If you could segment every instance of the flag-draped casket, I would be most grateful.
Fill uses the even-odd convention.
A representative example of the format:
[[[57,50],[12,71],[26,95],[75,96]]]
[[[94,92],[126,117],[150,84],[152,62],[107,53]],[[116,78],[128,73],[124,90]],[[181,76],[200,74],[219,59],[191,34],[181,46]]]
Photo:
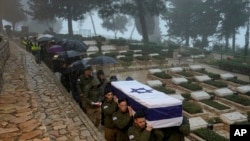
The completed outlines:
[[[182,116],[182,101],[179,100],[169,96],[164,93],[158,91],[153,89],[152,88],[137,81],[133,80],[134,81],[119,81],[113,82],[111,83],[113,92],[118,98],[118,99],[122,98],[126,98],[131,106],[135,112],[137,111],[141,111],[145,112],[147,121],[154,127],[152,128],[163,128],[168,127],[179,126],[182,122],[183,117]]]

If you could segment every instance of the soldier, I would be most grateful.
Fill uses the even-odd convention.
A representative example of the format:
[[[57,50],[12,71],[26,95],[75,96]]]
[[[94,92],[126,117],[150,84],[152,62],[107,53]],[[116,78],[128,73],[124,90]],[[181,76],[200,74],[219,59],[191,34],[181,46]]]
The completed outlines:
[[[97,79],[93,79],[90,83],[90,84],[86,86],[83,97],[83,101],[86,105],[86,113],[88,116],[92,121],[96,127],[98,127],[100,123],[101,117],[101,91],[98,87],[99,83],[100,84],[98,80]]]
[[[159,129],[156,129],[152,130],[152,126],[146,122],[145,114],[144,113],[139,111],[140,112],[136,112],[134,116],[134,124],[133,126],[129,128],[128,132],[128,136],[130,141],[162,141],[164,136],[163,132]]]
[[[128,134],[128,128],[132,125],[133,121],[133,111],[131,107],[129,105],[128,107],[127,100],[125,99],[120,99],[119,98],[118,103],[119,110],[113,114],[113,121],[116,127],[116,141],[129,141]]]
[[[102,92],[103,99],[102,100],[106,99],[105,98],[104,93],[108,82],[105,77],[105,75],[103,71],[104,70],[98,70],[97,73],[97,77],[100,82],[100,88]]]
[[[91,66],[86,67],[83,71],[83,74],[78,78],[77,83],[77,90],[80,96],[83,97],[84,95],[84,91],[87,85],[90,84],[90,83],[93,79],[92,73],[92,69]],[[83,109],[84,112],[86,112],[85,105],[86,107],[86,102],[85,104],[83,99],[82,99],[80,104],[82,109]]]
[[[106,92],[105,93],[105,100],[101,107],[102,107],[102,112],[104,116],[104,124],[105,130],[104,128],[105,135],[105,139],[108,141],[115,141],[115,137],[116,133],[115,130],[115,126],[112,120],[112,116],[114,112],[116,112],[118,107],[116,102],[114,101],[114,97],[112,91],[108,91]]]

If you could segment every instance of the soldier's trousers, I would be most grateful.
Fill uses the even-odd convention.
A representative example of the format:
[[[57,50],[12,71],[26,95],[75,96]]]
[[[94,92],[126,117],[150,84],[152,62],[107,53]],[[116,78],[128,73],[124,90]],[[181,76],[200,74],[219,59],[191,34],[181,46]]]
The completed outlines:
[[[106,128],[106,126],[104,130],[105,134],[105,137],[106,141],[115,141],[116,137],[115,134],[116,136],[116,130],[114,129]]]
[[[89,109],[89,106],[86,110],[88,111],[86,113],[89,118],[94,124],[97,128],[100,124],[101,116],[101,107],[93,107],[95,108],[91,107]]]

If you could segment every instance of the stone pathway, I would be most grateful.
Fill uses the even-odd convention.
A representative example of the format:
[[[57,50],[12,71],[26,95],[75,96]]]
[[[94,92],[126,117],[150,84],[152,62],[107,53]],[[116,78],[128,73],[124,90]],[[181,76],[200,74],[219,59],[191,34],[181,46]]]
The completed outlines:
[[[82,111],[69,94],[65,90],[61,84],[57,80],[54,75],[44,64],[38,65],[35,62],[33,57],[15,44],[12,41],[10,45],[11,50],[11,54],[6,66],[4,77],[4,84],[2,93],[0,95],[0,141],[13,141],[17,140],[40,141],[60,140],[61,141],[102,141],[104,139],[100,132],[96,129],[92,123]]]

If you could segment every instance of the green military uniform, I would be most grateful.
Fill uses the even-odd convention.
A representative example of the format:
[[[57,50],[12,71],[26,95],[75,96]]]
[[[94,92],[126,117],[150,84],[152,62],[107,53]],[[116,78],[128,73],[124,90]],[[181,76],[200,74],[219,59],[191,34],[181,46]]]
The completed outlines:
[[[119,110],[120,111],[115,112],[113,115],[113,121],[117,129],[116,132],[117,136],[116,137],[116,141],[129,141],[128,134],[128,128],[132,125],[133,121],[133,120],[132,116],[130,116],[128,111],[124,113]]]
[[[151,132],[146,130],[147,129],[142,129],[134,125],[133,126],[129,128],[128,132],[128,136],[130,141],[162,141],[164,137],[164,133],[159,129],[153,129]]]
[[[88,78],[84,77],[86,76],[81,75],[78,80],[77,85],[77,89],[79,93],[79,94],[83,94],[86,86],[90,84],[93,79],[93,77],[91,76]]]
[[[130,141],[150,141],[151,133],[152,132],[145,130],[147,129],[141,129],[141,128],[134,125],[130,127],[128,131],[128,136]]]
[[[104,119],[105,135],[105,139],[108,141],[115,141],[115,126],[112,119],[112,116],[115,111],[117,111],[117,109],[118,107],[116,102],[112,101],[108,102],[109,101],[105,100],[101,107],[102,108],[102,112],[104,115]]]
[[[83,101],[86,105],[86,112],[90,119],[95,125],[97,127],[99,126],[101,118],[101,110],[100,105],[92,105],[92,102],[96,103],[101,101],[101,90],[97,87],[99,83],[99,81],[95,79],[93,79],[90,83],[90,84],[86,86],[85,91],[84,89]],[[95,86],[96,88],[93,87]]]

